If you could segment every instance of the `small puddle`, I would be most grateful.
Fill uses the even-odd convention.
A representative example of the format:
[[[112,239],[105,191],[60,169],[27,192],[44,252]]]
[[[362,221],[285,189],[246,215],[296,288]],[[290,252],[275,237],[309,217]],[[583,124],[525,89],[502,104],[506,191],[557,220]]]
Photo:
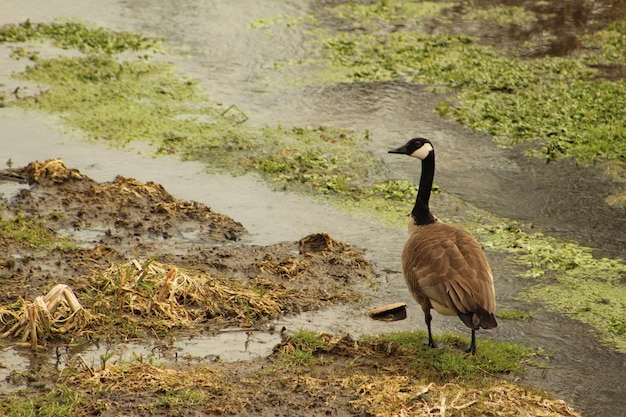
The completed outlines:
[[[30,187],[26,184],[10,181],[6,181],[4,182],[0,182],[0,198],[8,200],[18,194],[22,190],[27,189]]]
[[[107,231],[106,229],[87,229],[84,228],[80,229],[59,229],[58,232],[59,236],[64,236],[70,239],[75,242],[77,248],[95,248],[105,235],[106,235]]]
[[[216,335],[184,337],[172,343],[164,344],[156,340],[142,340],[112,345],[106,345],[71,348],[59,346],[48,352],[40,352],[34,355],[30,348],[6,348],[0,352],[0,393],[10,392],[29,387],[27,379],[18,376],[32,372],[37,372],[43,367],[60,371],[66,368],[74,369],[88,366],[93,369],[99,369],[105,364],[145,362],[146,363],[162,364],[187,362],[195,364],[200,364],[218,361],[229,362],[250,360],[270,355],[274,346],[280,343],[281,338],[280,333],[271,332],[248,331],[237,329],[225,329]]]

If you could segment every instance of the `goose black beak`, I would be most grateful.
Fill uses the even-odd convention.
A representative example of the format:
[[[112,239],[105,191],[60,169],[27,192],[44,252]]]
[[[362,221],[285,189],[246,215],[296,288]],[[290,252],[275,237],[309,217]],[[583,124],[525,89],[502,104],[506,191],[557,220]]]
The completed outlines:
[[[388,153],[395,154],[407,154],[407,150],[406,145],[403,145],[403,146],[393,149],[389,150]]]

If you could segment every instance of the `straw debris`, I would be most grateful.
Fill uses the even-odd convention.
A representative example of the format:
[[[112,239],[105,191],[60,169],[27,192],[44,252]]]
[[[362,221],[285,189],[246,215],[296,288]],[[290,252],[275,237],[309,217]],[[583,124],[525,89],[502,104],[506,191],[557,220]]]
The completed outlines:
[[[482,415],[505,416],[580,416],[563,401],[546,398],[545,394],[503,381],[499,381],[493,385],[479,389],[472,388],[460,383],[439,384],[415,382],[403,375],[383,375],[377,376],[355,375],[337,381],[342,387],[352,388],[357,399],[350,401],[350,405],[355,412],[381,416],[477,416]]]
[[[39,342],[44,341],[53,335],[60,335],[70,333],[82,333],[89,326],[99,319],[85,309],[69,286],[64,284],[58,284],[44,296],[38,296],[32,302],[26,301],[18,313],[13,313],[6,309],[0,312],[3,323],[16,321],[10,329],[1,334],[3,338],[14,336],[20,337],[21,343],[26,344],[35,349],[40,347]],[[8,315],[12,319],[8,321],[4,318]]]
[[[64,381],[71,384],[82,385],[101,391],[111,392],[115,391],[136,392],[163,392],[173,389],[180,389],[203,388],[217,389],[221,378],[220,374],[205,369],[201,372],[182,372],[145,363],[138,363],[127,365],[123,364],[119,365],[111,364],[99,369],[92,369],[89,376],[82,374],[69,374]]]
[[[51,159],[42,162],[38,161],[30,162],[21,172],[30,184],[49,181],[55,183],[63,183],[70,180],[82,180],[88,178],[75,169],[68,169],[67,167],[61,159]]]
[[[133,259],[126,262],[112,262],[105,266],[91,267],[91,272],[73,280],[86,305],[81,304],[73,291],[66,285],[60,284],[44,297],[38,297],[32,302],[25,303],[19,312],[10,308],[0,309],[0,323],[4,324],[4,337],[16,337],[34,347],[53,337],[68,339],[103,337],[109,340],[138,336],[143,328],[155,334],[175,328],[183,329],[204,326],[211,330],[232,326],[244,328],[256,328],[284,314],[314,309],[337,302],[357,299],[358,295],[346,286],[342,271],[352,267],[353,262],[361,263],[364,275],[371,267],[347,247],[341,251],[324,251],[289,257],[288,244],[284,243],[280,253],[267,254],[262,258],[249,264],[251,275],[237,278],[224,276],[230,269],[216,269],[200,270],[152,260]],[[335,250],[341,248],[341,244],[335,243]]]
[[[98,407],[114,409],[127,400],[140,409],[145,406],[147,415],[153,415],[155,404],[159,402],[159,398],[179,396],[184,403],[186,393],[193,393],[194,405],[200,406],[206,414],[230,414],[242,410],[249,400],[237,392],[237,387],[233,385],[228,376],[218,371],[206,368],[198,368],[191,370],[176,370],[145,363],[139,363],[129,364],[109,364],[99,369],[94,369],[90,367],[79,372],[68,372],[61,376],[59,382],[84,392],[99,392]],[[172,409],[165,414],[171,415]]]
[[[357,399],[350,401],[350,405],[355,412],[381,416],[475,416],[482,415],[505,416],[578,416],[576,412],[563,401],[550,399],[540,393],[503,381],[499,381],[493,385],[478,389],[468,387],[461,383],[440,384],[415,382],[403,375],[383,375],[373,376],[358,374],[337,381],[342,388],[352,389]]]
[[[103,272],[95,286],[95,295],[101,294],[94,307],[102,312],[115,312],[142,326],[162,328],[187,327],[204,322],[208,319],[218,326],[236,325],[249,327],[262,320],[277,317],[283,310],[279,299],[297,295],[260,277],[245,281],[225,278],[198,271],[181,269],[173,265],[160,263],[152,260],[142,262],[136,259],[124,264],[113,264]]]
[[[357,415],[372,415],[384,417],[411,416],[555,416],[578,417],[577,413],[562,400],[553,399],[546,393],[483,374],[481,368],[494,358],[486,357],[483,364],[474,365],[476,373],[482,375],[479,380],[456,377],[436,378],[445,372],[445,366],[454,366],[453,361],[448,365],[440,360],[453,353],[435,352],[432,361],[438,361],[436,374],[414,361],[415,357],[424,354],[420,349],[428,349],[421,346],[413,348],[378,338],[354,339],[348,335],[339,336],[301,332],[295,335],[287,336],[275,350],[274,359],[276,378],[294,393],[303,393],[306,397],[333,399],[343,397],[351,412]],[[317,359],[305,361],[300,360],[306,353]],[[465,354],[458,351],[457,357]]]
[[[262,274],[267,274],[279,276],[285,280],[291,281],[299,278],[309,267],[311,263],[293,258],[277,262],[269,257],[260,262],[258,266]]]

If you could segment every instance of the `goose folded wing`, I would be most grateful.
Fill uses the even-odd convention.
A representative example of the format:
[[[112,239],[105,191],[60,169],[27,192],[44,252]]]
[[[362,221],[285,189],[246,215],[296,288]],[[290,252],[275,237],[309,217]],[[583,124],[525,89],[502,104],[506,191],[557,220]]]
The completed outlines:
[[[479,308],[488,311],[493,311],[495,307],[492,302],[493,296],[493,287],[490,270],[486,260],[482,262],[479,256],[464,254],[453,240],[447,239],[431,245],[430,249],[422,253],[423,262],[416,266],[412,271],[416,278],[421,292],[426,297],[461,314],[476,312]]]

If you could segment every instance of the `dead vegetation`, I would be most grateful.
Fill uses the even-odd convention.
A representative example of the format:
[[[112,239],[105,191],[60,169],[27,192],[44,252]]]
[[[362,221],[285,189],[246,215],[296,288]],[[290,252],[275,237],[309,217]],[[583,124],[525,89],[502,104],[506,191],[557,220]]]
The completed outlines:
[[[170,239],[174,245],[186,233],[192,232],[198,236],[198,240],[212,243],[236,240],[246,230],[243,226],[229,217],[214,212],[204,204],[193,201],[180,201],[167,192],[162,185],[151,182],[143,183],[134,179],[117,176],[111,182],[97,183],[74,169],[70,169],[59,159],[40,162],[35,161],[22,168],[4,170],[1,177],[15,181],[26,182],[32,187],[23,190],[12,198],[11,207],[22,212],[53,220],[52,228],[79,231],[92,231],[100,235],[99,240],[104,243],[122,243],[141,245],[143,239]]]
[[[134,260],[126,264],[113,264],[99,276],[93,286],[94,309],[106,314],[120,314],[141,326],[158,329],[198,325],[208,320],[213,320],[213,325],[217,327],[232,325],[250,327],[258,320],[276,318],[281,312],[279,298],[288,296],[261,279],[243,282],[186,269],[149,260],[144,262]]]
[[[0,335],[4,338],[15,336],[19,337],[21,344],[28,344],[32,349],[42,348],[38,341],[44,342],[55,335],[72,334],[80,334],[99,320],[83,307],[70,287],[64,284],[59,284],[54,287],[44,296],[38,296],[32,302],[28,301],[24,302],[20,310],[16,312],[5,308],[0,308],[0,322],[8,325],[15,322],[10,329]]]
[[[360,299],[358,295],[342,282],[328,286],[338,291],[334,293],[320,286],[300,288],[298,279],[307,274],[264,261],[259,266],[259,275],[244,280],[224,277],[223,273],[215,274],[158,262],[153,259],[143,261],[134,259],[125,263],[112,263],[105,269],[94,268],[92,273],[75,280],[82,303],[66,284],[58,284],[44,297],[37,297],[33,302],[23,301],[17,305],[0,310],[0,321],[7,330],[2,337],[12,337],[22,333],[21,342],[31,340],[33,347],[52,338],[69,341],[86,340],[105,338],[110,341],[145,332],[162,332],[172,329],[199,329],[212,330],[232,326],[247,328],[257,327],[284,314],[316,308],[336,302],[348,302]],[[310,261],[290,257],[286,264],[310,267]]]
[[[473,379],[456,376],[439,379],[411,358],[424,355],[422,346],[415,347],[377,338],[355,340],[348,336],[339,337],[327,334],[287,337],[275,350],[274,362],[279,373],[284,377],[291,373],[290,386],[294,392],[304,392],[326,398],[346,397],[351,414],[371,416],[464,416],[580,416],[563,401],[548,397],[545,393],[499,379],[497,374],[486,371],[485,378]],[[312,360],[298,364],[299,352],[306,352],[312,355]],[[444,353],[435,351],[432,361]],[[483,358],[484,363],[489,362],[489,358]]]
[[[396,417],[403,416],[450,416],[467,417],[490,416],[521,416],[580,417],[568,405],[539,391],[503,380],[497,374],[474,382],[458,377],[447,380],[433,380],[409,358],[420,354],[420,347],[416,349],[380,339],[355,340],[348,336],[309,333],[305,335],[286,336],[272,356],[244,363],[216,364],[209,367],[181,365],[175,369],[148,363],[115,363],[95,367],[82,363],[60,375],[57,381],[80,398],[98,392],[97,400],[83,402],[75,415],[84,416],[100,415],[106,409],[105,415],[196,415],[200,414],[241,416],[248,415],[268,416],[283,415],[346,415]]]
[[[415,383],[405,376],[399,375],[387,375],[380,377],[357,375],[337,382],[341,385],[353,387],[359,398],[350,402],[355,411],[364,412],[368,415],[389,416],[480,416],[490,415],[497,416],[577,416],[579,415],[562,401],[548,398],[538,392],[503,381],[481,389],[475,389],[461,383],[451,383],[440,385],[425,382]]]

